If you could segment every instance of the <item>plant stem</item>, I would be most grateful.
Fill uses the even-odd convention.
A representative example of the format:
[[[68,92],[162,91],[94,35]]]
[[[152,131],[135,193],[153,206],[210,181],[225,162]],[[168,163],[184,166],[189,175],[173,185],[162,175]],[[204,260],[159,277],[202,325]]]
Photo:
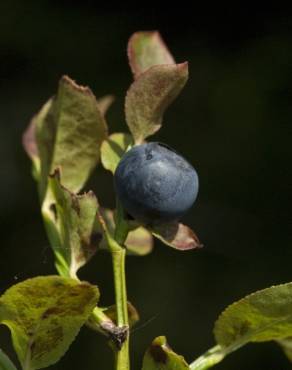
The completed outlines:
[[[114,278],[115,292],[116,301],[117,321],[117,325],[121,328],[125,328],[125,333],[126,337],[121,340],[121,348],[117,350],[116,355],[116,370],[130,370],[129,353],[129,333],[128,329],[129,323],[128,319],[127,298],[126,282],[125,271],[125,266],[126,250],[121,247],[117,248],[112,248],[112,257]]]
[[[114,237],[110,234],[104,221],[101,217],[99,219],[107,240],[107,243],[112,256],[113,269],[116,307],[116,324],[119,331],[114,339],[114,343],[116,351],[116,370],[130,370],[129,349],[129,322],[128,315],[127,294],[126,283],[125,268],[126,250],[123,246],[128,234],[128,225],[124,220],[122,214],[122,209],[117,202],[118,215],[116,223],[116,227]]]
[[[210,349],[192,363],[189,365],[190,370],[204,370],[208,369],[218,363],[222,361],[226,354],[218,344]]]

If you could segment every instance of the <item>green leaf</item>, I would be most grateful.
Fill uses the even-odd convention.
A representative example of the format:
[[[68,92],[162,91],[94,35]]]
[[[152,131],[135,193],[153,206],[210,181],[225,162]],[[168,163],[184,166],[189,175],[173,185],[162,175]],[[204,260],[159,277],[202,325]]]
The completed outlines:
[[[106,95],[102,97],[97,99],[97,103],[99,110],[103,116],[105,116],[108,110],[111,106],[115,99],[116,98],[112,95]]]
[[[249,342],[259,342],[275,340],[283,340],[292,335],[292,283],[288,283],[282,285],[274,286],[254,293],[229,306],[220,316],[215,324],[214,332],[217,343],[221,345],[225,350],[228,353],[244,345]]]
[[[42,207],[42,214],[48,238],[51,246],[54,252],[55,258],[55,265],[57,270],[60,275],[66,277],[70,277],[70,267],[68,263],[68,252],[62,246],[62,239],[59,230],[56,218],[57,212],[55,202],[52,195],[50,190],[50,198],[47,197]]]
[[[162,64],[174,64],[175,62],[172,56],[157,30],[153,32],[137,32],[133,34],[129,40],[128,45],[128,55],[130,66],[135,78],[152,66]]]
[[[57,95],[46,103],[34,119],[36,126],[36,134],[38,150],[41,162],[41,175],[40,192],[42,199],[46,192],[48,177],[56,168],[60,167],[62,174],[62,184],[71,191],[77,192],[82,188],[98,162],[100,154],[100,148],[101,142],[107,137],[107,127],[103,116],[99,110],[97,102],[95,97],[89,88],[80,86],[68,77],[64,76],[60,81]]]
[[[128,314],[129,322],[129,326],[131,327],[135,325],[139,320],[140,319],[139,316],[138,312],[134,306],[129,302],[127,302]],[[103,312],[115,323],[117,323],[116,309],[116,305],[112,305],[108,307],[105,308]]]
[[[68,266],[70,276],[75,277],[80,267],[84,266],[95,253],[97,249],[98,245],[102,238],[102,234],[94,231],[96,220],[96,216],[98,208],[98,202],[93,192],[85,193],[81,195],[77,195],[71,192],[61,185],[58,170],[50,178],[50,185],[56,201],[55,205],[56,211],[55,221],[58,225],[60,238],[59,252],[61,252]]]
[[[54,364],[63,356],[78,333],[82,325],[86,322],[97,303],[99,296],[99,292],[97,288],[85,282],[80,282],[74,279],[65,278],[57,276],[47,276],[29,279],[13,286],[4,293],[0,299],[0,322],[5,325],[11,330],[13,345],[23,369],[28,370],[39,369]]]
[[[172,350],[167,343],[165,337],[161,336],[155,339],[152,343],[150,347],[145,354],[143,362],[142,370],[184,370],[189,369],[189,367],[185,360],[182,356],[178,355],[174,352]]]
[[[165,244],[178,250],[182,250],[182,251],[186,250],[202,248],[203,246],[194,232],[187,226],[181,223],[171,222],[172,223],[167,223],[154,226],[151,230],[153,235]]]
[[[15,366],[6,354],[0,349],[0,370],[17,370]]]
[[[121,158],[127,150],[133,143],[133,139],[132,139],[131,135],[123,133],[115,133],[111,135],[105,140],[104,140],[101,146],[101,161],[104,168],[114,173],[119,162]]]
[[[177,64],[159,65],[153,66],[143,73],[139,77],[130,87],[126,96],[125,109],[126,119],[127,123],[136,143],[140,145],[148,136],[152,135],[160,129],[164,112],[166,109],[177,96],[184,86],[188,78],[188,63]]]
[[[279,340],[277,341],[280,346],[281,346],[290,362],[292,362],[292,337],[288,337],[288,338],[281,340]]]

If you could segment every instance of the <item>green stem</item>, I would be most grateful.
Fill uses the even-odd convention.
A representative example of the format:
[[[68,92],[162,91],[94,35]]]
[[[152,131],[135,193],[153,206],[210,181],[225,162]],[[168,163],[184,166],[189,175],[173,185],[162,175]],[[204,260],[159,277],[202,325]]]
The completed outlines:
[[[120,246],[119,249],[115,248],[112,251],[112,257],[114,278],[115,292],[116,301],[117,319],[117,323],[118,327],[125,329],[125,337],[121,341],[121,348],[118,349],[116,353],[116,370],[130,370],[129,353],[129,329],[128,331],[129,323],[128,319],[127,298],[126,284],[125,271],[125,266],[126,250]]]
[[[127,299],[126,285],[125,276],[125,263],[126,249],[121,249],[118,251],[114,251],[112,254],[113,267],[115,287],[116,302],[117,312],[117,326],[123,326],[128,325]]]
[[[122,207],[117,198],[117,208],[116,227],[114,237],[111,236],[104,224],[104,229],[108,244],[112,257],[114,281],[116,308],[116,322],[119,332],[115,339],[116,355],[116,370],[130,370],[129,349],[129,323],[128,314],[127,295],[125,271],[126,249],[123,247],[129,231],[127,222],[125,221]]]
[[[116,370],[130,370],[129,349],[129,321],[128,317],[127,294],[126,283],[125,268],[126,250],[123,245],[127,237],[128,231],[128,227],[126,222],[123,222],[121,214],[121,207],[118,211],[118,215],[116,223],[116,228],[114,238],[109,232],[103,219],[100,216],[100,222],[106,237],[108,246],[112,256],[116,307],[116,323],[119,330],[115,333],[117,334],[113,339],[116,352]]]
[[[190,370],[204,370],[208,369],[213,366],[222,361],[226,354],[225,353],[222,349],[220,345],[216,345],[210,349],[192,363],[189,366]]]
[[[125,270],[126,250],[120,247],[119,249],[112,250],[112,255],[114,278],[116,300],[117,320],[118,327],[127,329],[125,332],[126,336],[121,343],[121,348],[117,350],[116,355],[116,370],[130,370],[129,349],[129,330],[128,332],[129,322],[128,315],[127,296],[126,281]]]

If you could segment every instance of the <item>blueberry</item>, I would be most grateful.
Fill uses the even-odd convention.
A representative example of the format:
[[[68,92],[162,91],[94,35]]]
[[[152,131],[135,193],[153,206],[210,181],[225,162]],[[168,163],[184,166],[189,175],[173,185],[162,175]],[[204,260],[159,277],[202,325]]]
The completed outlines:
[[[166,145],[158,142],[152,142],[136,146],[126,152],[119,163],[114,176],[115,189],[118,197],[125,211],[136,220],[146,224],[152,224],[178,220],[184,214],[188,211],[193,204],[197,196],[199,184],[197,174],[195,170],[182,156]]]

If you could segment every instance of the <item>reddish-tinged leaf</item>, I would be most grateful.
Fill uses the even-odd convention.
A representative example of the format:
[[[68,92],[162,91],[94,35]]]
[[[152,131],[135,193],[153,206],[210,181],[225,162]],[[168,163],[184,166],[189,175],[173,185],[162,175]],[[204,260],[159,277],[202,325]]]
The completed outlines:
[[[65,76],[60,79],[57,95],[46,103],[41,110],[35,117],[36,125],[36,137],[41,163],[41,178],[40,191],[43,197],[46,191],[48,175],[52,173],[57,167],[61,167],[62,177],[62,184],[71,191],[78,192],[84,185],[93,170],[97,164],[100,156],[100,145],[107,135],[107,127],[103,116],[99,110],[96,98],[88,87],[79,86],[72,80],[69,77]]]
[[[22,139],[23,146],[27,154],[30,158],[32,162],[32,173],[34,178],[38,181],[40,176],[40,159],[37,146],[36,137],[36,121],[35,116],[31,121],[24,133]]]
[[[35,133],[36,129],[35,123],[35,119],[33,118],[24,133],[22,139],[23,146],[27,154],[33,161],[37,158],[39,157],[38,152],[37,144],[36,141],[36,137]]]
[[[130,87],[127,93],[125,104],[125,111],[127,123],[136,143],[140,145],[148,136],[152,135],[160,129],[164,112],[166,109],[177,96],[184,86],[188,78],[188,63],[179,64],[157,65],[150,68],[139,77]]]
[[[202,246],[198,238],[194,232],[187,226],[183,224],[172,222],[174,223],[169,223],[155,226],[152,230],[153,235],[160,240],[165,244],[179,250],[187,250],[201,248]]]
[[[175,62],[173,57],[169,51],[163,40],[160,35],[158,31],[138,32],[133,34],[129,40],[128,45],[128,56],[131,69],[135,78],[152,66],[160,64],[174,64]]]

